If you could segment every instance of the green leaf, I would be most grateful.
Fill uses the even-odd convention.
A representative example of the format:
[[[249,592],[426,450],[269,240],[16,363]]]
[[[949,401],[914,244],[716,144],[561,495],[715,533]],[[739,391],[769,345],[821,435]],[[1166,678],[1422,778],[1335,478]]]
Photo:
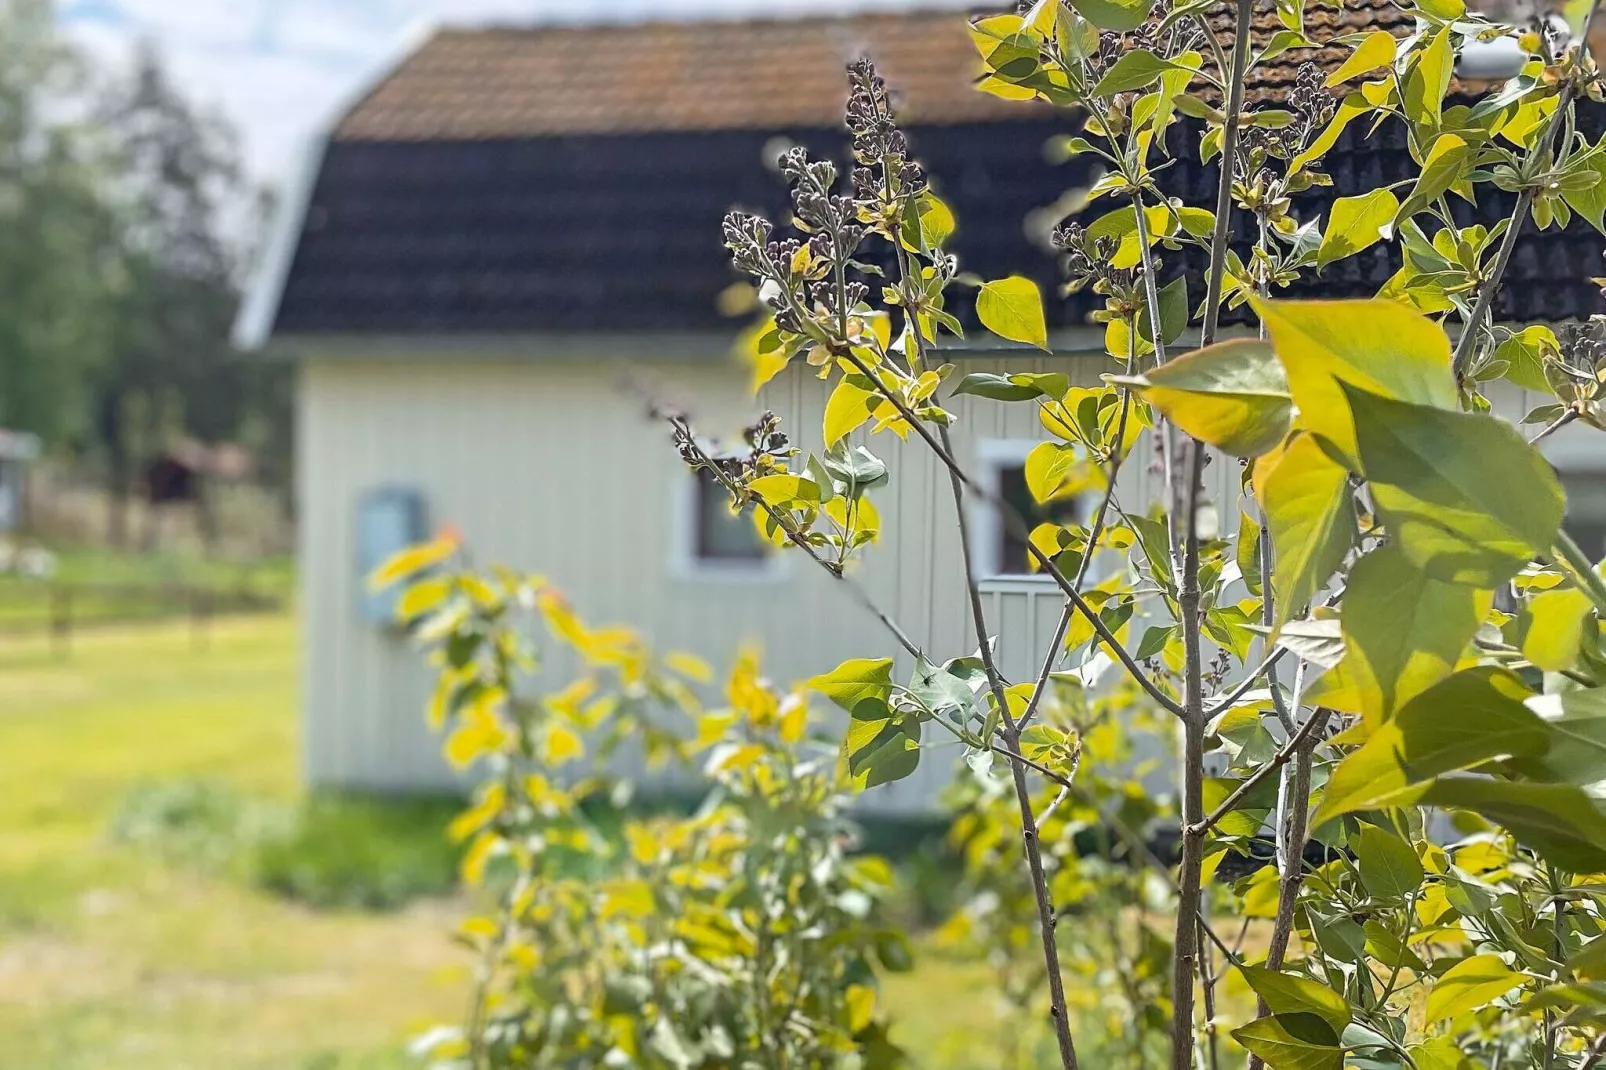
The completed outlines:
[[[1383,300],[1343,301],[1276,301],[1253,299],[1285,370],[1301,424],[1330,441],[1345,457],[1355,457],[1355,433],[1341,384],[1349,383],[1385,397],[1444,408],[1459,407],[1449,343],[1443,329],[1431,320],[1395,302]]]
[[[1106,96],[1143,89],[1157,81],[1172,65],[1145,49],[1133,49],[1122,54],[1094,87],[1093,94],[1097,96]]]
[[[1416,802],[1433,778],[1508,755],[1540,757],[1550,748],[1550,731],[1523,703],[1530,693],[1516,676],[1502,668],[1478,667],[1454,674],[1407,702],[1393,719],[1377,728],[1363,746],[1343,759],[1330,777],[1313,825],[1319,825],[1342,814]]]
[[[1335,201],[1317,255],[1317,268],[1367,249],[1387,236],[1399,208],[1399,201],[1389,189],[1378,189],[1359,196],[1342,197]],[[1393,38],[1385,31],[1378,31],[1386,37]]]
[[[1035,282],[1020,276],[982,283],[975,308],[982,324],[995,334],[1010,340],[1048,349],[1046,325],[1039,288]]]
[[[1374,897],[1390,900],[1402,899],[1420,886],[1425,874],[1415,849],[1405,840],[1395,834],[1371,825],[1363,825],[1351,844],[1358,857],[1361,879],[1367,891]]]
[[[1162,344],[1170,344],[1186,329],[1189,313],[1189,308],[1186,276],[1180,276],[1160,289],[1157,295],[1160,311]],[[1147,302],[1145,302],[1138,315],[1138,334],[1146,340],[1154,342]]]
[[[966,375],[952,391],[953,395],[968,394],[1003,401],[1023,401],[1045,396],[1056,399],[1063,398],[1069,389],[1069,378],[1062,373],[1024,373],[1002,374],[986,372],[974,372]]]
[[[1394,61],[1397,39],[1388,30],[1376,30],[1369,34],[1340,66],[1328,76],[1326,83],[1327,87],[1335,87],[1352,79],[1390,65]]]
[[[1150,9],[1148,0],[1073,0],[1070,6],[1100,29],[1117,32],[1125,32],[1135,29],[1147,19]]]
[[[1606,872],[1606,818],[1583,790],[1571,785],[1524,783],[1495,780],[1481,776],[1444,777],[1432,784],[1419,800],[1422,804],[1470,810],[1509,830],[1519,841],[1559,867],[1579,873]]]
[[[1404,88],[1405,118],[1414,124],[1436,128],[1439,124],[1443,101],[1453,70],[1455,58],[1451,45],[1449,27],[1443,27],[1433,34],[1426,47],[1420,50],[1406,78]]]
[[[1239,972],[1274,1015],[1312,1014],[1329,1024],[1335,1032],[1343,1029],[1351,1020],[1351,1010],[1344,998],[1327,986],[1304,977],[1253,966],[1241,966]]]
[[[1544,358],[1548,355],[1559,354],[1559,346],[1551,328],[1543,325],[1533,325],[1516,332],[1495,350],[1495,359],[1507,361],[1508,367],[1504,377],[1526,390],[1549,393],[1553,390],[1544,373]]]
[[[914,772],[919,763],[920,723],[913,717],[894,714],[882,698],[867,695],[851,709],[851,718],[844,746],[849,773],[860,788],[871,788],[903,778]]]
[[[901,237],[905,247],[918,252],[928,252],[939,248],[956,229],[956,222],[953,213],[943,201],[928,191],[915,201],[913,213],[906,214],[903,221]]]
[[[1408,558],[1431,578],[1492,590],[1511,578],[1536,556],[1549,551],[1562,520],[1566,498],[1552,467],[1512,426],[1487,415],[1455,412],[1392,400],[1346,384],[1342,387],[1358,438],[1360,468],[1369,480],[1376,510]]]
[[[1050,441],[1040,443],[1029,453],[1024,465],[1024,475],[1028,490],[1037,502],[1044,503],[1076,495],[1090,488],[1103,474],[1102,469],[1088,461],[1075,447],[1057,442]]]
[[[1606,152],[1598,151],[1579,163],[1579,167],[1594,174],[1595,182],[1588,185],[1571,186],[1563,184],[1561,197],[1573,211],[1585,219],[1599,232],[1606,233],[1603,218],[1606,214]]]
[[[1237,456],[1254,457],[1275,447],[1286,435],[1292,420],[1292,402],[1282,367],[1268,344],[1250,338],[1223,342],[1182,355],[1140,377],[1110,377],[1112,382],[1128,385],[1189,434]]]
[[[1259,1019],[1233,1031],[1232,1036],[1242,1047],[1261,1058],[1271,1070],[1343,1070],[1344,1056],[1338,1034],[1329,1023],[1316,1014],[1276,1015]]]
[[[1558,672],[1571,668],[1579,658],[1581,642],[1586,626],[1593,627],[1593,602],[1586,593],[1576,588],[1564,588],[1540,593],[1533,598],[1523,612],[1524,629],[1520,646],[1524,656],[1537,667],[1546,671]]]
[[[1395,546],[1389,545],[1361,557],[1351,571],[1343,603],[1341,618],[1347,653],[1366,722],[1375,726],[1390,717],[1398,707],[1450,674],[1492,604],[1492,593],[1430,579]]]
[[[1289,174],[1296,173],[1310,163],[1319,159],[1335,145],[1347,125],[1355,118],[1374,110],[1374,105],[1360,92],[1353,92],[1344,97],[1328,124],[1306,150],[1297,155],[1289,164]]]
[[[1504,995],[1524,981],[1524,975],[1509,968],[1496,954],[1483,954],[1473,956],[1454,965],[1437,979],[1429,993],[1426,1006],[1426,1017],[1431,1022],[1455,1017],[1465,1012],[1483,1007],[1491,1001]]]
[[[1336,571],[1355,538],[1356,524],[1347,471],[1328,456],[1311,435],[1303,435],[1294,440],[1264,480],[1261,495],[1275,552],[1272,576],[1277,628],[1300,612],[1323,583]]]
[[[1467,9],[1464,0],[1417,0],[1417,6],[1423,11],[1443,21],[1447,22],[1462,18],[1466,13]]]
[[[1511,764],[1525,775],[1535,779],[1578,785],[1599,794],[1601,782],[1606,780],[1606,689],[1581,689],[1557,694],[1538,695],[1528,699],[1526,704],[1550,729],[1552,742],[1548,752],[1540,758],[1515,761]]]
[[[875,698],[884,703],[891,694],[892,682],[891,672],[893,660],[889,658],[877,659],[849,659],[830,672],[814,677],[809,682],[810,687],[824,695],[843,709],[853,711],[864,698]]]
[[[1400,210],[1397,219],[1403,221],[1424,210],[1459,181],[1470,167],[1475,151],[1459,135],[1444,132],[1438,136],[1429,150],[1416,183]]]

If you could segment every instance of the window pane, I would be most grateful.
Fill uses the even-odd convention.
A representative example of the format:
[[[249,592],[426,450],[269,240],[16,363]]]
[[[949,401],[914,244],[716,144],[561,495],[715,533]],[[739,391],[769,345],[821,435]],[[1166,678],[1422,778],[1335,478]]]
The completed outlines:
[[[1001,466],[998,470],[999,497],[1025,519],[1028,530],[1043,522],[1052,521],[1063,524],[1078,522],[1080,518],[1079,502],[1073,498],[1040,505],[1033,499],[1026,482],[1023,464]],[[1001,575],[1026,575],[1032,573],[1031,560],[1026,541],[1015,536],[1005,524],[998,526],[1000,543],[995,559]]]
[[[697,472],[696,477],[696,519],[695,548],[697,559],[704,561],[755,561],[764,559],[766,551],[749,513],[735,514],[731,512],[729,495],[713,476],[706,472]]]
[[[1568,504],[1565,528],[1592,561],[1599,561],[1606,556],[1606,472],[1561,471],[1560,475],[1568,497]]]

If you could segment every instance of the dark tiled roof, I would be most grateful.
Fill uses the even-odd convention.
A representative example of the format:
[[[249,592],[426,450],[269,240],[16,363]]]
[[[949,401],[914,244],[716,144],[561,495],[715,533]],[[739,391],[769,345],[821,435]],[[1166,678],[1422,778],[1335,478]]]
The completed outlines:
[[[905,103],[912,145],[961,221],[955,244],[967,268],[987,276],[1023,271],[1053,293],[1058,269],[1042,241],[1056,201],[1089,179],[1084,161],[1056,167],[1043,154],[1048,138],[1074,129],[1071,115],[987,97],[970,87],[977,65],[960,14],[942,12],[838,19],[444,33],[429,42],[351,112],[328,147],[280,303],[275,328],[280,333],[508,332],[554,330],[708,330],[735,326],[716,311],[716,298],[734,279],[718,235],[721,216],[734,205],[785,218],[785,190],[764,161],[780,136],[841,161],[847,149],[837,124],[846,89],[842,60],[868,47]],[[1522,238],[1502,302],[1515,318],[1556,318],[1595,311],[1599,240],[1577,220],[1567,232]],[[1411,165],[1399,128],[1387,124],[1370,138],[1351,126],[1327,158],[1336,185],[1303,198],[1296,213],[1310,219],[1339,197],[1405,177]],[[1409,28],[1388,0],[1348,0],[1343,8],[1310,5],[1311,36],[1318,41],[1382,25],[1399,34]],[[1394,270],[1385,249],[1337,263],[1301,289],[1337,296],[1372,294]],[[1173,129],[1178,163],[1163,173],[1168,193],[1213,204],[1217,170],[1197,162],[1197,129]],[[1334,67],[1345,51],[1335,47],[1287,53],[1262,72],[1257,94],[1278,100],[1303,59]],[[1083,323],[1093,299],[1081,294],[1050,309],[1056,325]],[[1257,0],[1256,37],[1265,41],[1277,28],[1272,0]],[[1491,220],[1511,209],[1508,196],[1489,191],[1478,214]],[[1201,266],[1177,254],[1166,270],[1189,273],[1198,286]]]

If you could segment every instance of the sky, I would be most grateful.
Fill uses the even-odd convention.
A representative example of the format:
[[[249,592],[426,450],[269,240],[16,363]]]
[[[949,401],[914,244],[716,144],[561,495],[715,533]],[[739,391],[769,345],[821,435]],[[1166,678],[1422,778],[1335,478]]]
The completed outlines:
[[[522,24],[645,18],[730,17],[761,11],[793,13],[854,8],[912,6],[922,0],[58,0],[58,19],[98,64],[124,64],[134,43],[144,38],[156,42],[180,86],[202,107],[221,112],[240,130],[247,167],[257,180],[280,188],[292,174],[308,142],[356,92],[406,51],[431,25]]]

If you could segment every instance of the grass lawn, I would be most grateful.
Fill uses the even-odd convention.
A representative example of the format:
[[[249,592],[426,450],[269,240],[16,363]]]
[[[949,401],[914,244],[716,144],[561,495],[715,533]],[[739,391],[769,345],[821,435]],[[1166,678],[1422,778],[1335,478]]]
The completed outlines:
[[[221,781],[251,796],[290,802],[299,797],[294,627],[287,617],[219,621],[207,650],[198,652],[184,623],[85,632],[67,660],[56,660],[42,641],[0,639],[0,1066],[50,1070],[381,1070],[416,1065],[403,1052],[408,1037],[436,1022],[457,1019],[466,999],[470,960],[447,938],[461,907],[452,900],[435,900],[394,913],[313,911],[222,875],[213,877],[111,840],[108,829],[131,790],[199,776]],[[918,972],[891,979],[885,999],[904,1022],[899,1038],[933,1068],[987,1066],[998,1032],[985,968],[923,956]]]
[[[467,984],[466,960],[448,939],[456,907],[440,902],[393,914],[310,911],[223,877],[208,878],[108,840],[108,825],[131,788],[199,774],[224,780],[249,793],[288,800],[298,794],[293,625],[285,617],[219,622],[208,651],[198,653],[184,624],[85,634],[68,661],[54,661],[43,644],[0,638],[0,991],[0,1065],[39,1070],[374,1070],[411,1065],[401,1048],[412,1032],[460,1013]]]

